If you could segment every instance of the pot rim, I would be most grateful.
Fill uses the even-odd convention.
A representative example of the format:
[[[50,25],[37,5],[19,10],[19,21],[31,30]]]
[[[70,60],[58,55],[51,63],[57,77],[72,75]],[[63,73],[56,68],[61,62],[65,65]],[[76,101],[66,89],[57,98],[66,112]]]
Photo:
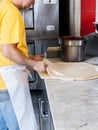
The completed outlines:
[[[62,40],[66,40],[75,41],[80,41],[78,40],[82,41],[80,40],[86,40],[86,38],[85,37],[81,37],[69,36],[64,36],[59,38]]]
[[[87,44],[83,42],[78,42],[80,41],[76,42],[68,41],[70,42],[65,42],[61,45],[66,46],[85,46]]]

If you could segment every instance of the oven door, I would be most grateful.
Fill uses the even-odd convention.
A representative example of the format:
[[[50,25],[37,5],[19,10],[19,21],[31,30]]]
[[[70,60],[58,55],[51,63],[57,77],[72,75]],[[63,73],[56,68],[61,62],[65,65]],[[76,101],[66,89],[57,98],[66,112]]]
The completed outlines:
[[[32,5],[28,8],[20,11],[24,19],[25,27],[25,29],[34,29],[34,5]]]

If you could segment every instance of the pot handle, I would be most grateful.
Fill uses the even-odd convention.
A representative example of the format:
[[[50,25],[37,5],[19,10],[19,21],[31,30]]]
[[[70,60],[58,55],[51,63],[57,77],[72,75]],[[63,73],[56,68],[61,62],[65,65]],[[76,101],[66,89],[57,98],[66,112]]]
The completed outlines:
[[[88,37],[86,36],[84,36],[85,40],[89,41],[88,40]]]

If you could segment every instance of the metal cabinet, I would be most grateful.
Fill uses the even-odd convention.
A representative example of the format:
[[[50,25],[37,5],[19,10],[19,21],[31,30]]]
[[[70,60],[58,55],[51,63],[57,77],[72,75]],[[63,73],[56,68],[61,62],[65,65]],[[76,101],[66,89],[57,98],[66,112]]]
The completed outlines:
[[[54,130],[54,127],[53,126],[51,114],[48,101],[46,101],[39,99],[39,118],[40,126],[40,130]]]
[[[28,77],[29,83],[30,90],[31,89],[36,89],[36,81],[35,83],[36,79],[36,72],[34,71],[30,71],[30,75],[32,75]],[[34,46],[34,42],[32,41],[28,41],[27,45],[28,47],[28,51],[30,55],[34,55],[35,53],[34,48],[35,50]]]
[[[54,130],[54,127],[52,118],[50,109],[48,99],[46,99],[46,95],[47,96],[45,92],[44,93],[44,89],[40,90],[31,90],[31,95],[34,108],[35,114],[37,121],[39,129],[37,130]]]
[[[30,91],[34,92],[32,93],[31,94],[32,99],[34,106],[34,108],[37,120],[39,126],[39,130],[54,130],[53,121],[52,122],[52,117],[51,113],[48,99],[45,85],[44,80],[40,78],[40,77],[37,72],[34,72],[32,71],[30,72],[33,78],[29,78]],[[54,41],[56,40],[35,40],[35,41],[28,44],[28,46],[29,54],[33,55],[38,54],[45,54],[48,47],[52,46],[56,46],[58,41],[59,40]]]
[[[53,122],[51,114],[50,107],[48,99],[47,94],[45,87],[45,85],[43,82],[43,87],[41,92],[38,96],[38,102],[39,116],[39,121],[40,125],[38,126],[40,126],[40,130],[54,130]]]
[[[39,118],[40,126],[40,130],[50,130],[50,116],[49,108],[48,104],[49,106],[48,102],[43,100],[39,99]]]

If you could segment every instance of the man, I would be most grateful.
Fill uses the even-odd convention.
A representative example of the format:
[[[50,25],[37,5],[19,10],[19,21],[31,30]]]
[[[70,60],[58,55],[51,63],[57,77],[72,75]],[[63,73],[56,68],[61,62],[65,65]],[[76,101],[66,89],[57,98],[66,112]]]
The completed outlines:
[[[23,9],[28,7],[32,4],[34,4],[34,0],[0,0],[0,130],[37,130],[37,126],[30,96],[28,84],[28,72],[26,68],[26,66],[30,66],[31,67],[36,71],[40,72],[42,71],[46,71],[46,65],[43,60],[41,56],[33,57],[33,58],[28,56],[28,51],[26,43],[25,32],[24,22],[19,10],[19,9]]]

